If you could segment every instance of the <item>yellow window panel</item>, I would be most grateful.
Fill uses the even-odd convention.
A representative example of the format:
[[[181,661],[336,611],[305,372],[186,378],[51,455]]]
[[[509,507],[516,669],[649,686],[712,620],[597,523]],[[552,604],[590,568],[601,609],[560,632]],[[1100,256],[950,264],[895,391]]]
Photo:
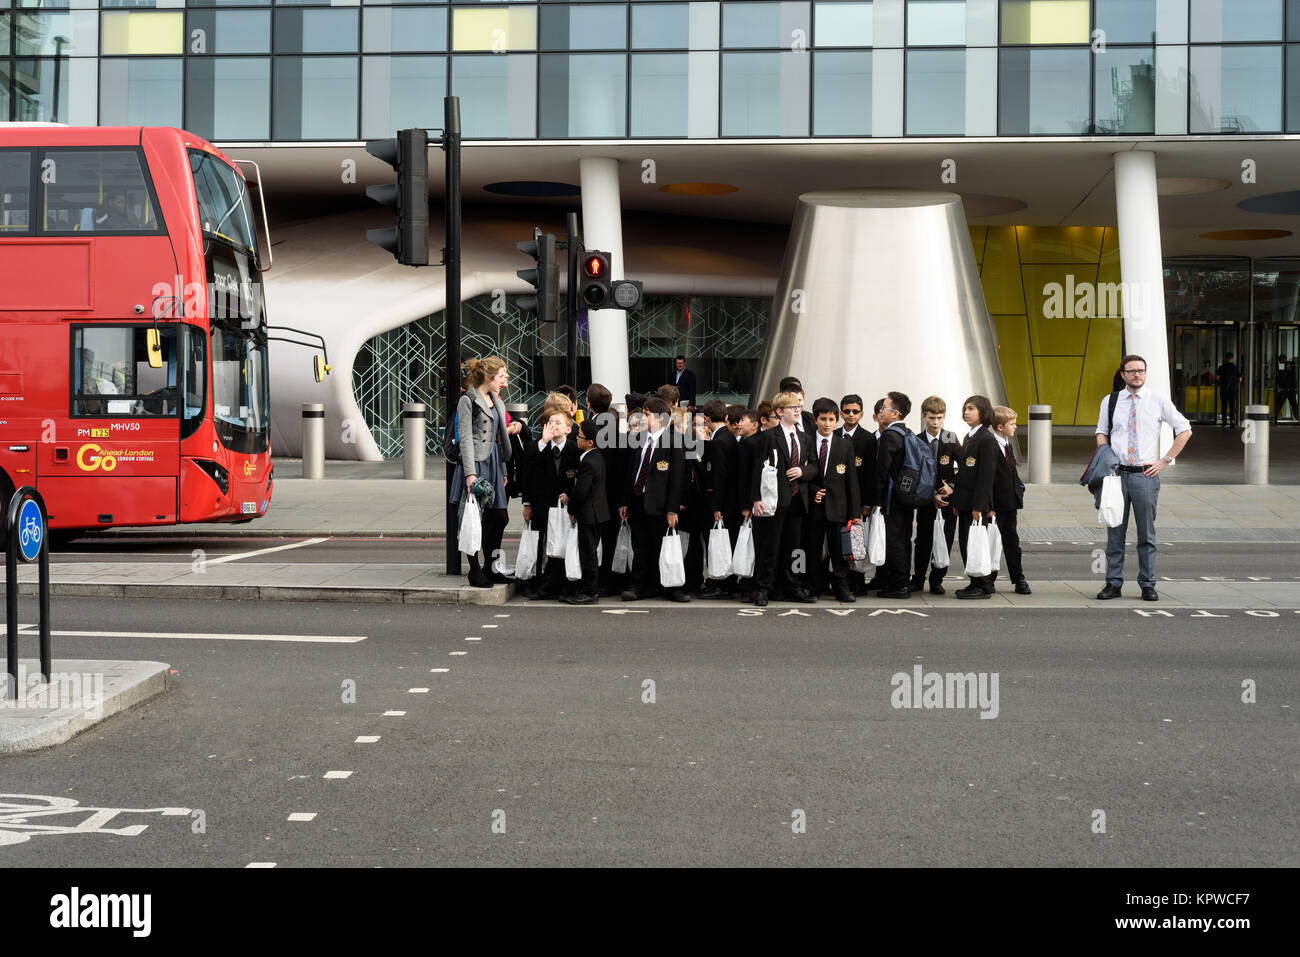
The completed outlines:
[[[1063,418],[1069,415],[1069,411],[1076,406],[1080,390],[1080,377],[1083,365],[1083,357],[1035,357],[1034,361],[1039,399],[1040,403],[1052,405],[1054,417],[1059,409],[1063,412]],[[1095,420],[1090,424],[1096,425]]]
[[[536,49],[536,7],[513,6],[492,8],[456,8],[453,12],[453,51],[503,51]]]
[[[179,55],[183,53],[183,11],[113,11],[104,13],[102,17],[103,33],[103,55]]]
[[[1090,17],[1088,0],[1002,0],[1002,44],[1077,44],[1090,42]]]
[[[1010,408],[1025,409],[1038,401],[1033,366],[1025,315],[1011,316],[998,315],[993,318],[997,330],[999,346],[998,356]]]

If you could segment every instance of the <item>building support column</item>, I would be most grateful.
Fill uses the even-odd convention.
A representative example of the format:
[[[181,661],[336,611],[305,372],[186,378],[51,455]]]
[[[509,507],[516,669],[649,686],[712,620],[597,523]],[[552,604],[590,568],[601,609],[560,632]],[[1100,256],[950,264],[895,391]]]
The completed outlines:
[[[1126,352],[1142,356],[1147,362],[1146,386],[1167,398],[1171,397],[1171,390],[1164,295],[1163,265],[1158,204],[1155,152],[1134,150],[1115,154],[1114,163]],[[1163,454],[1172,443],[1172,430],[1164,425],[1159,448]]]
[[[609,158],[584,158],[579,161],[582,208],[582,233],[585,246],[589,248],[610,253],[610,280],[625,278],[621,218],[621,202],[617,160]],[[592,380],[605,386],[612,392],[614,404],[621,406],[630,388],[627,311],[618,309],[588,311],[588,333]],[[570,290],[569,295],[577,295],[577,290]]]

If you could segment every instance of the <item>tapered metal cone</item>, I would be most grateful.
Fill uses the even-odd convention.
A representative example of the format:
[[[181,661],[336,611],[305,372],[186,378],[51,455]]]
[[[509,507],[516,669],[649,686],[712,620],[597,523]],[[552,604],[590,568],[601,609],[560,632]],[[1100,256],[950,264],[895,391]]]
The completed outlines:
[[[971,394],[984,394],[995,404],[1006,404],[1006,393],[997,356],[996,329],[987,311],[960,195],[939,191],[866,189],[807,193],[800,195],[773,306],[752,402],[773,398],[781,378],[793,374],[804,384],[806,409],[821,395],[838,401],[847,393],[861,394],[866,410],[865,427],[874,428],[869,415],[874,402],[890,391],[906,392],[914,407],[905,424],[919,430],[921,400],[932,394],[944,399],[948,408],[946,427],[964,435],[960,403]]]

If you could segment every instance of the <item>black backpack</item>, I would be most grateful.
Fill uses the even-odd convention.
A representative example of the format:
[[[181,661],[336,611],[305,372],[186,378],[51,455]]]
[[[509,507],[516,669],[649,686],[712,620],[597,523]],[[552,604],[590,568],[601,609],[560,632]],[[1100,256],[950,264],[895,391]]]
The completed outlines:
[[[904,460],[898,479],[894,484],[893,492],[902,506],[915,507],[932,503],[936,487],[937,466],[927,443],[900,423],[896,423],[889,428],[897,428],[904,436]]]

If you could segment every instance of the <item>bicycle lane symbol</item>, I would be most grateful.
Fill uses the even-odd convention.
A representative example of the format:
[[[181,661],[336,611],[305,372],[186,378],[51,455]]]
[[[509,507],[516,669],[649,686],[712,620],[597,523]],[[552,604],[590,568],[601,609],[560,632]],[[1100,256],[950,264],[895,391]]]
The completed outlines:
[[[147,824],[128,824],[115,828],[105,827],[120,814],[160,814],[166,816],[187,816],[191,810],[187,808],[156,808],[138,809],[83,806],[76,800],[64,797],[23,794],[0,794],[0,846],[20,844],[40,835],[93,833],[136,837],[147,829]],[[51,819],[71,815],[89,815],[78,821],[55,822]]]

